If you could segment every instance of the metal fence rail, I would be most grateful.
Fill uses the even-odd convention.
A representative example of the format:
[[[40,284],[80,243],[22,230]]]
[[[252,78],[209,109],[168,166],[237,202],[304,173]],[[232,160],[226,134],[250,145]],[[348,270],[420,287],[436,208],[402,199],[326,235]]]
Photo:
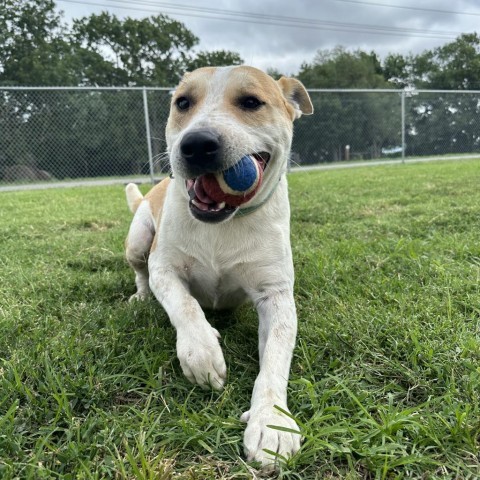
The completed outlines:
[[[20,87],[0,87],[0,184],[4,185],[111,177],[140,177],[152,179],[169,170],[168,161],[165,154],[164,130],[168,115],[171,93],[170,88]],[[315,116],[300,118],[296,123],[291,159],[293,164],[304,166],[342,161],[453,154],[480,154],[480,91],[332,90],[309,90],[315,109]]]

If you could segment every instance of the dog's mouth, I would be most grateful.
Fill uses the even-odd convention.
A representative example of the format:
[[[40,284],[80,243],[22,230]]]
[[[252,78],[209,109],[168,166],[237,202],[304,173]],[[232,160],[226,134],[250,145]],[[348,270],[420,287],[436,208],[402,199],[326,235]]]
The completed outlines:
[[[218,196],[216,200],[209,187],[212,181],[212,173],[206,173],[194,178],[186,180],[186,187],[189,198],[189,207],[193,216],[199,220],[212,223],[217,223],[227,219],[239,208],[238,201],[236,206],[227,202],[229,201],[218,201]],[[270,159],[270,154],[267,152],[259,152],[249,156],[256,161],[259,168],[263,173]]]

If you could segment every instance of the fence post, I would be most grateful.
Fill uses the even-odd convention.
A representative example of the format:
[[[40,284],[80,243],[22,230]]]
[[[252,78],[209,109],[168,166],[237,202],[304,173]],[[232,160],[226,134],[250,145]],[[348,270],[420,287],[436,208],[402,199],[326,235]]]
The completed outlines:
[[[402,159],[402,163],[405,163],[405,155],[406,151],[405,136],[406,123],[405,116],[405,100],[406,94],[405,90],[402,90],[401,95],[401,137]]]
[[[155,183],[154,176],[154,171],[151,141],[150,128],[149,115],[148,106],[147,91],[146,87],[143,87],[143,97],[144,109],[145,121],[146,135],[148,151],[149,168],[150,172],[151,183],[153,184]]]

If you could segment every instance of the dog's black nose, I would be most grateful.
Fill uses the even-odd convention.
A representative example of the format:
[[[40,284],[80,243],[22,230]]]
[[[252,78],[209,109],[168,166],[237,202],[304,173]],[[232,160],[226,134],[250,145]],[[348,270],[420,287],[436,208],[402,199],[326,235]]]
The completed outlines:
[[[185,134],[180,144],[180,151],[182,156],[188,164],[190,168],[194,170],[198,173],[213,172],[217,171],[221,166],[220,154],[221,148],[221,143],[219,134],[215,131],[210,129],[196,129]]]

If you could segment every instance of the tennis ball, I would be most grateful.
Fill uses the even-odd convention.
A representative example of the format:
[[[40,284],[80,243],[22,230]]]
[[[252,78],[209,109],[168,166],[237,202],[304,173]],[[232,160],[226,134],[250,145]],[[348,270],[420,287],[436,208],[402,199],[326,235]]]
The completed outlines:
[[[255,158],[249,155],[240,158],[242,159],[231,167],[219,173],[205,175],[203,182],[203,186],[207,194],[218,203],[224,202],[229,205],[234,206],[238,206],[250,200],[257,192],[262,182],[263,174],[263,170]]]
[[[216,175],[218,183],[225,194],[243,196],[247,195],[255,189],[261,179],[261,169],[256,160],[249,156],[244,156],[241,160],[231,167]]]

